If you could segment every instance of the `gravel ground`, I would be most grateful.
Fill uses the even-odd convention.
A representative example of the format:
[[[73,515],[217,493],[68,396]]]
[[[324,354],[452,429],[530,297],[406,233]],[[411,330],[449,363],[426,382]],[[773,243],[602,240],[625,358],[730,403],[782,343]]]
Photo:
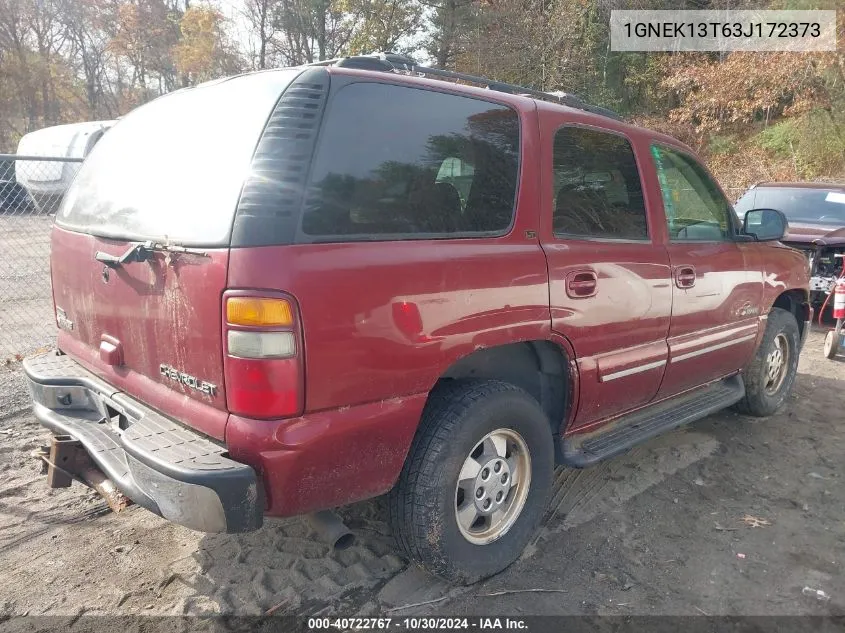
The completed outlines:
[[[393,552],[380,499],[347,508],[343,513],[360,537],[355,547],[336,553],[316,541],[303,520],[269,521],[262,530],[245,536],[203,535],[168,523],[138,508],[113,515],[96,495],[82,487],[49,491],[30,452],[44,443],[45,435],[28,412],[14,413],[23,398],[11,373],[3,373],[0,406],[0,577],[0,618],[17,615],[143,614],[330,614],[515,614],[842,615],[845,611],[845,487],[842,483],[845,454],[845,427],[841,418],[845,364],[821,357],[822,333],[813,333],[803,354],[794,393],[780,413],[763,421],[726,412],[666,435],[609,462],[585,471],[559,470],[544,528],[522,558],[502,574],[469,588],[453,588],[408,565]]]

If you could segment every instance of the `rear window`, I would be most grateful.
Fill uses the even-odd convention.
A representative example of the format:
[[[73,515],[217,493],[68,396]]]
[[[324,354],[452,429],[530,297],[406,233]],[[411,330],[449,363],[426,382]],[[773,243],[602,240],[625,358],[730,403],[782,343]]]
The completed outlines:
[[[746,212],[752,209],[770,208],[782,211],[789,220],[811,223],[830,224],[845,224],[845,191],[818,189],[780,187],[776,188],[757,187],[747,192],[735,205],[735,210],[741,218]]]
[[[362,239],[417,239],[505,233],[512,223],[519,170],[519,116],[507,107],[477,99],[405,87],[373,83],[355,83],[341,89],[334,98],[327,113],[312,171],[302,221],[301,241],[344,241]]]
[[[282,91],[301,70],[290,70],[253,74],[210,83],[162,97],[130,113],[102,137],[80,170],[57,217],[57,223],[67,228],[103,236],[132,239],[164,238],[190,245],[218,245],[227,243],[242,184],[249,170],[253,152],[267,120]]]

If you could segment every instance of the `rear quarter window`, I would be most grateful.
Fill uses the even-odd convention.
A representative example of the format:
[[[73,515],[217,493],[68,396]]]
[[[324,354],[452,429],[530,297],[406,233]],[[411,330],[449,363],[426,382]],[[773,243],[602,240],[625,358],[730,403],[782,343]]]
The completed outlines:
[[[311,171],[302,218],[300,241],[333,241],[443,238],[461,236],[504,234],[512,224],[518,180],[520,132],[518,114],[506,106],[467,97],[380,83],[354,83],[340,89],[329,105]]]

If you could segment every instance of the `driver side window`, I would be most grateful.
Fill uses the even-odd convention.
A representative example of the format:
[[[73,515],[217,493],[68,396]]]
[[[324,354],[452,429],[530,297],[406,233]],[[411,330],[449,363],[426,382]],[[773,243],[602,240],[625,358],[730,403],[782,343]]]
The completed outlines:
[[[682,153],[662,146],[652,145],[651,150],[656,166],[663,199],[670,241],[725,241],[731,239],[734,228],[728,217],[732,211],[730,205],[706,171],[697,161]]]

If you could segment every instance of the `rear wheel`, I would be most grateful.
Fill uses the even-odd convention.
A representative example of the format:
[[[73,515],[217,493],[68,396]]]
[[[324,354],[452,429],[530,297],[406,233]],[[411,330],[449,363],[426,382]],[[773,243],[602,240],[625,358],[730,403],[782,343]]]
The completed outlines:
[[[763,338],[753,360],[746,368],[743,373],[746,390],[745,396],[736,406],[740,412],[761,417],[771,415],[782,405],[793,385],[797,369],[800,344],[800,335],[797,323],[791,312],[778,308],[773,308],[769,314]]]
[[[498,381],[460,381],[445,383],[433,392],[424,412],[420,427],[398,482],[389,496],[390,520],[399,547],[409,559],[435,574],[452,581],[468,584],[497,573],[515,561],[537,530],[548,496],[553,470],[553,440],[547,417],[535,399],[518,387]]]

